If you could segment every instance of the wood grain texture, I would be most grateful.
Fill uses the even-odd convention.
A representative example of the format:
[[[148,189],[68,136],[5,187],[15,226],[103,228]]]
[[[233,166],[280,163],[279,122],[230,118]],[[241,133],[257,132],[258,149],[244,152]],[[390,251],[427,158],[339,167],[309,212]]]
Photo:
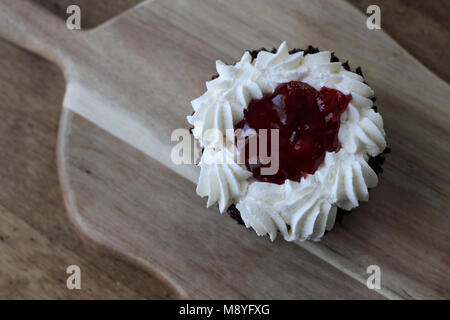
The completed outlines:
[[[423,259],[423,251],[437,243],[438,246],[442,244],[435,238],[431,238],[429,242],[424,245],[421,237],[413,244],[418,244],[420,249],[417,254],[417,258],[420,262],[419,267],[423,269],[423,264],[430,263],[432,276],[436,278],[432,282],[429,288],[423,285],[424,281],[428,281],[428,275],[425,275],[421,280],[417,271],[411,272],[408,262],[410,262],[411,256],[411,250],[408,250],[408,242],[414,237],[410,236],[405,238],[384,239],[383,241],[395,244],[396,250],[403,250],[404,247],[397,245],[406,239],[407,240],[404,245],[407,250],[406,259],[404,254],[398,258],[400,261],[400,266],[393,269],[395,270],[387,275],[392,278],[400,277],[400,283],[403,281],[409,281],[413,278],[415,282],[411,285],[406,287],[405,292],[402,292],[403,288],[398,289],[403,296],[407,297],[411,296],[412,297],[444,297],[448,295],[448,286],[446,286],[446,278],[448,282],[448,274],[442,269],[442,265],[448,265],[448,256],[445,255],[445,249],[448,253],[448,247],[438,247],[427,259]],[[439,230],[438,226],[440,222],[449,220],[440,220],[439,213],[440,212],[444,214],[448,211],[448,199],[445,199],[445,195],[447,190],[445,184],[442,189],[442,182],[443,180],[445,182],[448,176],[444,176],[433,185],[431,177],[426,184],[428,192],[424,197],[428,199],[419,199],[412,203],[421,207],[434,201],[436,197],[436,192],[438,195],[437,208],[431,214],[432,219],[435,219],[431,227],[424,231],[434,231]],[[410,177],[408,177],[409,171],[406,171],[403,175],[401,180],[396,179],[392,179],[389,191],[393,190],[396,191],[399,186],[402,194],[408,194],[412,188],[420,188],[424,186],[421,183],[421,176],[416,178],[417,181],[410,188],[406,188],[411,181]],[[360,255],[362,251],[364,255],[356,262],[363,265],[374,260],[369,260],[374,257],[366,255],[367,248],[363,246],[356,246],[356,250],[347,252],[348,258],[353,258],[356,254]],[[408,212],[405,211],[410,207],[402,208],[404,207],[398,207],[394,210],[396,213],[400,212],[400,216],[395,220],[388,224],[388,228],[392,233],[385,233],[389,236],[399,228],[400,224],[395,228],[394,224],[401,222],[404,217]],[[361,228],[360,231],[371,230],[373,221],[369,220],[364,220],[354,218],[357,220],[350,220],[350,224],[355,228]],[[351,243],[354,241],[361,241],[361,237],[357,234],[347,234],[337,227],[336,231],[340,234],[337,241],[347,241]],[[375,225],[377,232],[378,230],[377,236],[380,234],[384,234],[385,230],[385,226],[381,223],[383,219],[387,219],[392,218],[391,215],[383,214],[375,219]],[[421,145],[426,143],[436,135],[441,137],[448,133],[441,128],[436,131],[432,132],[419,142]],[[223,56],[228,62],[232,62],[235,57],[240,54],[239,49],[235,49],[232,54],[227,54]],[[407,170],[404,166],[404,163],[400,158],[393,170],[397,171],[402,169]],[[421,115],[420,111],[415,110],[415,114],[411,115],[409,121],[412,122],[416,122],[418,117]],[[414,163],[414,158],[409,162],[413,167],[412,173],[418,173],[420,167]],[[406,113],[405,110],[396,118],[394,117],[391,123],[395,123],[397,120],[401,122],[403,120],[402,116]],[[374,242],[368,242],[376,248],[379,245],[374,236],[372,237]],[[385,253],[386,259],[381,261],[390,261],[392,253]],[[398,102],[395,98],[387,101],[390,102],[390,105],[394,105]],[[375,207],[372,209],[368,209],[371,215],[373,211],[376,216],[377,214],[377,208]],[[403,140],[399,138],[395,144],[402,146]],[[442,234],[444,241],[448,241],[448,234]],[[437,154],[444,158],[449,154],[441,154],[437,149]],[[416,229],[412,229],[418,232],[422,225],[419,223]],[[430,268],[424,268],[424,273],[430,272]],[[333,248],[334,240],[330,244],[330,248]],[[305,292],[310,295],[317,293],[311,292]],[[347,219],[345,225],[341,228],[347,228]],[[432,126],[428,125],[425,129],[428,130]],[[213,59],[220,56],[219,52],[216,57],[210,57]],[[82,171],[80,174],[80,179],[83,178]],[[204,71],[209,77],[209,71]],[[425,206],[425,211],[427,211],[429,207]],[[358,294],[360,291],[356,290],[354,293]],[[411,286],[413,289],[413,294],[411,294]],[[448,145],[448,140],[443,143]],[[403,148],[408,150],[408,145]],[[393,259],[392,262],[395,262],[399,260]],[[385,113],[385,107],[381,110]],[[416,278],[420,278],[417,284]],[[441,193],[440,194],[438,188],[441,188]],[[109,141],[106,137],[104,141]],[[384,194],[382,194],[382,199],[384,199]],[[415,218],[420,222],[421,219]],[[139,257],[140,252],[136,253]],[[361,270],[356,270],[361,273],[362,267]],[[405,102],[403,102],[403,106],[405,106]],[[439,163],[435,167],[439,167]],[[413,212],[417,212],[413,208]],[[407,136],[406,131],[404,136]],[[212,66],[211,62],[209,67]],[[408,153],[404,154],[408,156]],[[423,262],[419,260],[425,260]],[[145,261],[142,261],[145,265]],[[396,279],[393,279],[394,283]],[[15,155],[11,156],[14,158]],[[352,250],[354,249],[350,246]],[[388,280],[392,281],[392,279]]]
[[[93,43],[91,51],[103,54],[103,59],[96,64],[97,73],[89,72],[93,65],[92,56],[79,59],[72,70],[75,85],[69,83],[64,105],[85,117],[104,129],[171,168],[169,140],[173,129],[185,126],[184,116],[190,113],[189,100],[199,95],[200,82],[208,78],[216,57],[230,63],[246,48],[269,47],[278,41],[280,33],[290,43],[298,43],[301,47],[313,42],[323,48],[333,48],[340,57],[345,52],[352,63],[365,66],[366,74],[377,93],[394,153],[386,171],[392,179],[373,192],[381,197],[363,206],[349,221],[360,221],[358,227],[335,233],[332,239],[308,248],[325,261],[345,267],[350,263],[352,269],[356,269],[357,280],[363,281],[367,264],[377,264],[382,268],[385,280],[384,288],[388,297],[420,298],[447,297],[449,288],[448,261],[449,244],[448,193],[448,149],[443,147],[448,141],[448,110],[445,103],[450,97],[449,87],[412,58],[382,32],[373,32],[365,29],[365,18],[350,7],[338,2],[318,3],[295,1],[285,2],[282,9],[268,2],[210,2],[206,5],[191,0],[190,6],[182,6],[180,2],[161,2],[155,1],[130,12],[117,20],[87,35],[86,44]],[[109,201],[92,200],[91,206],[84,206],[73,201],[71,211],[80,228],[93,237],[92,225],[106,212],[95,205]],[[69,180],[77,175],[66,167],[67,180],[63,180],[67,194],[72,193],[75,199],[92,181],[72,185]],[[188,226],[192,217],[178,214],[184,213],[185,203],[178,203],[178,209],[172,213]],[[192,275],[186,273],[185,278],[179,280],[187,291],[195,292]],[[146,254],[130,253],[130,247],[123,243],[114,246],[139,260]],[[158,270],[170,269],[172,262],[166,257],[160,257]],[[61,163],[71,163],[70,147],[62,150]],[[144,206],[147,196],[131,193],[137,198],[135,210]],[[73,140],[75,121],[67,125],[68,134],[61,139]],[[177,172],[192,181],[191,168],[182,168]],[[186,227],[179,231],[179,240],[173,239],[173,243],[184,242],[183,233],[194,229]],[[131,207],[123,212],[131,222],[136,214]],[[159,243],[146,242],[148,251],[155,251]],[[135,170],[140,167],[122,162],[123,166]],[[330,256],[321,246],[339,254]],[[423,104],[433,111],[424,115]],[[428,219],[417,219],[426,210]],[[422,123],[420,127],[410,126],[420,119]],[[126,57],[133,63],[120,64]],[[134,243],[148,241],[145,236]],[[424,89],[428,94],[424,96],[418,93]],[[155,229],[163,237],[163,229]],[[335,44],[335,38],[344,40]],[[168,279],[177,277],[175,272]],[[117,182],[126,180],[125,175]],[[109,229],[119,232],[111,225]],[[314,23],[325,20],[329,23]],[[349,51],[349,42],[354,44]],[[385,248],[391,248],[388,255]]]
[[[221,216],[213,209],[206,209],[203,200],[196,196],[192,183],[176,174],[171,170],[76,114],[66,110],[63,116],[70,131],[62,131],[68,136],[60,136],[60,151],[65,160],[60,168],[67,207],[76,226],[89,238],[114,250],[123,252],[133,260],[152,270],[157,270],[184,298],[249,299],[311,299],[315,298],[340,299],[356,298],[381,299],[381,296],[292,243],[281,242],[271,243],[269,239],[257,239],[252,231],[246,230],[225,215]]]
[[[382,17],[382,28],[410,53],[435,73],[446,81],[450,82],[450,57],[447,53],[450,43],[450,21],[447,16],[450,11],[450,3],[446,0],[421,1],[401,0],[385,0],[376,2],[369,0],[346,0],[364,13],[369,5],[376,4],[381,7]],[[79,5],[83,13],[81,22],[83,28],[92,28],[106,21],[113,16],[141,2],[141,0],[101,0],[92,1],[88,0],[34,0],[56,14],[63,20],[67,17],[66,10],[67,6],[73,4]]]
[[[82,13],[81,26],[84,29],[92,28],[106,21],[139,3],[143,0],[94,0],[96,1],[88,0],[33,0],[37,3],[43,6],[62,19],[66,19],[68,15],[67,16],[66,10],[69,5],[78,5],[80,8]]]
[[[33,54],[0,40],[0,112],[1,116],[0,135],[0,299],[165,299],[178,297],[177,293],[156,277],[122,258],[114,252],[81,241],[67,216],[60,189],[56,165],[56,140],[64,90],[64,79],[60,69]],[[80,265],[82,273],[82,290],[69,291],[66,286],[67,275],[64,270],[71,264]]]
[[[347,0],[364,13],[369,5],[376,4],[381,8],[382,28],[410,53],[422,62],[431,70],[447,82],[450,82],[450,56],[447,51],[450,47],[450,20],[448,17],[450,10],[450,2],[446,0],[420,1],[415,0],[394,0],[384,1],[362,0]]]

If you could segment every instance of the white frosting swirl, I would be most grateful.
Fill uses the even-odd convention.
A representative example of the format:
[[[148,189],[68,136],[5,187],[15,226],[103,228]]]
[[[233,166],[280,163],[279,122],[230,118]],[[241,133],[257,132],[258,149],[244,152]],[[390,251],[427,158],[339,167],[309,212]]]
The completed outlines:
[[[251,173],[235,163],[232,154],[228,149],[224,149],[217,151],[211,148],[205,148],[205,149],[199,164],[201,168],[200,175],[196,191],[201,196],[208,196],[208,200],[207,205],[208,207],[217,202],[221,213],[228,208],[232,200],[237,198],[243,194],[246,190],[248,183],[247,179],[251,177]]]
[[[326,194],[322,192],[321,188],[318,188],[315,180],[312,175],[298,183],[288,180],[282,185],[273,184],[261,182],[254,182],[250,184],[247,194],[238,202],[237,207],[246,226],[254,228],[258,235],[262,235],[269,234],[270,238],[274,240],[279,230],[286,241],[312,239],[316,240],[323,236],[326,229],[331,229],[334,224],[336,213],[336,206],[332,206],[328,200]]]
[[[310,239],[319,240],[326,230],[330,230],[334,225],[337,207],[349,210],[357,206],[360,201],[368,201],[368,190],[377,184],[377,176],[367,163],[369,155],[374,156],[381,153],[386,147],[385,135],[382,117],[372,109],[373,103],[369,98],[373,96],[374,92],[359,75],[345,70],[340,62],[330,63],[331,52],[321,52],[304,56],[303,52],[290,54],[284,41],[274,54],[262,50],[253,61],[248,51],[237,64],[230,66],[217,60],[216,66],[219,77],[207,83],[207,92],[191,102],[195,113],[187,119],[194,127],[193,133],[205,149],[200,163],[201,171],[197,191],[200,196],[208,196],[208,207],[217,202],[222,213],[231,203],[235,203],[246,226],[251,227],[261,236],[268,234],[273,241],[279,231],[286,241]],[[234,129],[234,125],[243,118],[243,111],[251,100],[272,92],[278,84],[294,80],[306,82],[318,90],[323,86],[339,90],[344,93],[352,95],[352,99],[342,116],[338,138],[342,148],[337,152],[328,152],[324,161],[315,173],[297,182],[287,180],[281,185],[255,181],[251,173],[233,161],[233,150],[223,149],[221,143],[227,129]],[[210,129],[218,130],[223,134],[220,138],[210,133]],[[220,158],[229,161],[216,161]]]

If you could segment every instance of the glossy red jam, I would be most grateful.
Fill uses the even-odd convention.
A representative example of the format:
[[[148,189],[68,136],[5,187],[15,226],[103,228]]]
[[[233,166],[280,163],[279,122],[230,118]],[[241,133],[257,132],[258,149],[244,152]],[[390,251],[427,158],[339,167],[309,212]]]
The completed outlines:
[[[323,87],[318,91],[306,83],[296,81],[292,81],[278,86],[273,94],[265,96],[260,99],[255,99],[250,102],[242,120],[237,124],[236,129],[241,129],[245,132],[252,128],[259,134],[258,129],[268,129],[267,148],[269,155],[271,148],[270,129],[279,129],[279,168],[277,173],[273,175],[261,175],[261,167],[270,167],[270,163],[263,165],[258,157],[257,165],[249,163],[249,138],[245,137],[245,164],[247,169],[252,172],[254,177],[260,181],[281,184],[287,179],[297,181],[309,174],[313,174],[324,160],[326,151],[335,151],[339,148],[338,135],[340,123],[340,116],[346,109],[351,99],[351,95],[345,95],[340,91]],[[260,141],[258,136],[258,151]]]

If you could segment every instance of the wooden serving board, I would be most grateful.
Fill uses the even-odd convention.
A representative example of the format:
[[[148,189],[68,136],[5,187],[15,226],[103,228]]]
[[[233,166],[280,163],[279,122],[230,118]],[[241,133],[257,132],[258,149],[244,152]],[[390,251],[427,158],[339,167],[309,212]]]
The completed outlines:
[[[118,17],[90,31],[70,31],[55,17],[28,1],[3,0],[0,4],[0,35],[58,64],[64,71],[67,83],[60,126],[58,152],[59,174],[69,215],[77,228],[84,237],[117,251],[160,275],[184,298],[450,298],[450,210],[449,206],[450,182],[449,113],[450,87],[414,59],[381,30],[370,31],[366,27],[365,16],[344,1],[330,0],[286,0],[282,4],[267,0],[188,1],[165,0],[146,1]],[[371,192],[371,201],[363,204],[319,243],[310,242],[295,244],[261,238],[211,209],[204,209],[206,201],[195,196],[195,185],[199,170],[194,166],[174,166],[170,160],[170,135],[174,129],[188,126],[184,117],[191,112],[190,101],[205,91],[204,82],[213,75],[216,58],[232,64],[247,49],[278,46],[284,39],[290,46],[301,47],[313,44],[324,50],[333,50],[343,60],[349,59],[353,67],[362,65],[367,80],[375,90],[392,151],[388,158],[379,186]],[[364,287],[367,266],[377,264],[382,271],[382,290],[371,291]]]

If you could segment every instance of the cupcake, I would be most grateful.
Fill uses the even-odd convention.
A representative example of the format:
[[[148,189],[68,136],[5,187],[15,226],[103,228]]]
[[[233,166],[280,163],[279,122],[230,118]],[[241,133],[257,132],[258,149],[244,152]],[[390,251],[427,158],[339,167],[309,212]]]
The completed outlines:
[[[279,235],[288,241],[301,240],[320,240],[325,233],[333,228],[335,221],[369,198],[369,189],[376,186],[387,149],[382,118],[374,106],[374,92],[365,82],[360,68],[351,73],[348,63],[341,63],[332,53],[309,47],[305,50],[296,49],[289,51],[285,41],[277,49],[250,51],[245,52],[239,62],[233,65],[227,65],[220,61],[216,62],[217,76],[206,83],[207,91],[201,96],[191,102],[195,112],[187,120],[193,126],[192,133],[204,150],[199,162],[200,172],[197,188],[198,196],[207,197],[207,206],[218,205],[220,213],[228,211],[230,216],[254,231],[260,236],[268,235],[272,241]]]

